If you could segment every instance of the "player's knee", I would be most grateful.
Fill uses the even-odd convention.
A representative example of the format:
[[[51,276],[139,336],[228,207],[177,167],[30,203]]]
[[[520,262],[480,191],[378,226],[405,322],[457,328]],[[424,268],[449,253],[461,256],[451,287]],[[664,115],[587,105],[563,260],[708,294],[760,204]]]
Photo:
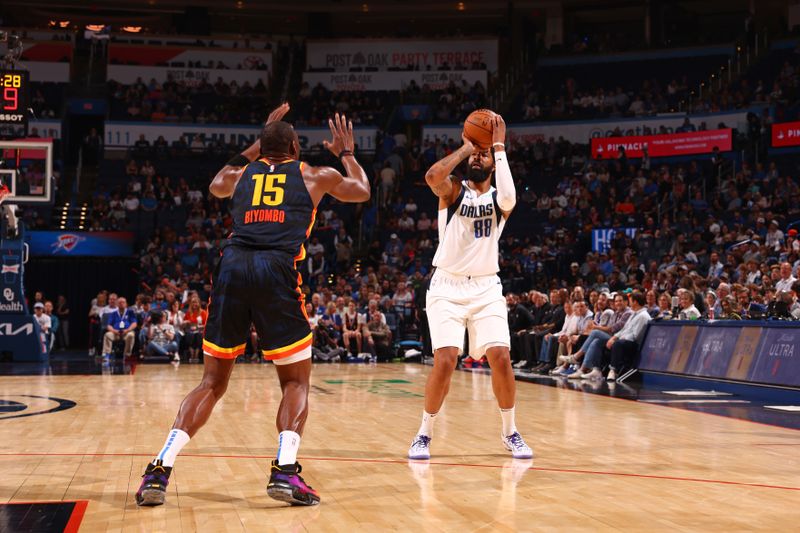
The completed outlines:
[[[200,386],[205,389],[210,390],[217,399],[221,398],[226,392],[228,384],[228,380],[220,376],[206,375],[203,379]]]
[[[434,358],[434,367],[438,366],[443,369],[452,370],[454,369],[458,361],[458,348],[452,347],[442,348],[436,350]]]

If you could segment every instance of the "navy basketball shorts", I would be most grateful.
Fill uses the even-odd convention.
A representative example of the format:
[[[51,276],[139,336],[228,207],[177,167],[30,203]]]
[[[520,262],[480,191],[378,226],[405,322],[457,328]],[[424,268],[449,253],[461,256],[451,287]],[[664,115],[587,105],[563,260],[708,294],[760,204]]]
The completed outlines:
[[[208,308],[208,322],[204,331],[203,349],[205,354],[222,359],[232,359],[243,354],[250,331],[251,322],[255,327],[259,338],[259,347],[265,359],[272,360],[277,364],[294,362],[308,358],[311,354],[312,334],[305,309],[304,297],[299,289],[302,279],[295,267],[294,259],[289,253],[275,250],[256,250],[233,246],[229,246],[224,249],[213,276],[212,291]]]

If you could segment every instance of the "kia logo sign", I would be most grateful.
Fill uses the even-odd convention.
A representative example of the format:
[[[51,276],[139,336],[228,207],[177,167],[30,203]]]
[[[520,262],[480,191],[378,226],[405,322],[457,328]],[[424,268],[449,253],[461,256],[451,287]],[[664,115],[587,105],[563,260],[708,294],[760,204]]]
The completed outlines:
[[[13,324],[9,323],[0,323],[0,336],[15,336],[20,334],[27,335],[33,335],[33,324],[31,323],[25,324],[16,329],[15,330]]]

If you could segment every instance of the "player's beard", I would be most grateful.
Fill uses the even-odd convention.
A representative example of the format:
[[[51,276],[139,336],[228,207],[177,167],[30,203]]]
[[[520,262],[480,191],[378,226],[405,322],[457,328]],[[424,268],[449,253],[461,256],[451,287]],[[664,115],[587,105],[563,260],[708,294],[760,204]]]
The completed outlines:
[[[470,167],[468,171],[468,179],[474,183],[482,183],[491,178],[492,173],[491,169],[486,169],[480,168]]]

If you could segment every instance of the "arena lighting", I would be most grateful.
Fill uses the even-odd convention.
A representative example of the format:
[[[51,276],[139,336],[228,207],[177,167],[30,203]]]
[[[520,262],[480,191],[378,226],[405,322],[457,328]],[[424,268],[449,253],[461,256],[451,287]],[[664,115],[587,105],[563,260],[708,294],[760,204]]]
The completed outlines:
[[[142,31],[142,27],[140,26],[125,26],[121,28],[123,32],[124,31],[130,33],[138,33]]]
[[[242,9],[244,6],[244,4],[242,0],[238,0],[236,3],[237,10],[238,9]]]
[[[458,2],[457,6],[457,10],[459,11],[463,11],[465,10],[465,6],[464,2]]]
[[[367,3],[363,3],[361,7],[362,12],[369,12],[369,6]]]
[[[85,28],[90,31],[97,32],[98,32],[102,31],[105,27],[105,25],[88,24]]]

